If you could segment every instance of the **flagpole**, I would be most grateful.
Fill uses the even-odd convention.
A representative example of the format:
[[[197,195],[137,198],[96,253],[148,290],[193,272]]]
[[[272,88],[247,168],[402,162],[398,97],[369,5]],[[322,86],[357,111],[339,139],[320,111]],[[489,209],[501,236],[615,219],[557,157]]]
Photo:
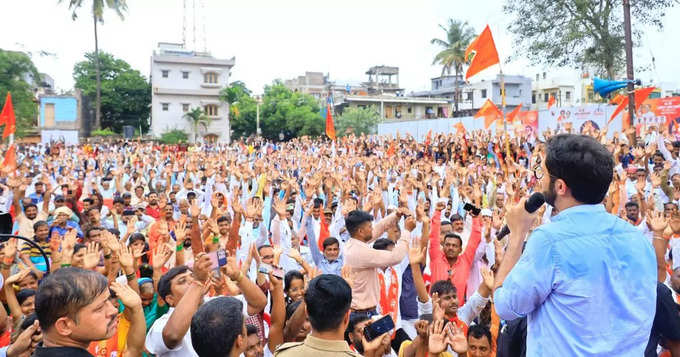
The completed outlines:
[[[505,110],[506,112],[506,101],[505,84],[504,75],[500,61],[499,62],[500,77],[501,85],[501,91],[502,107],[501,111],[502,111],[503,124],[504,128],[503,129],[505,137],[505,143],[506,155],[510,155],[509,145],[508,132],[506,117]]]

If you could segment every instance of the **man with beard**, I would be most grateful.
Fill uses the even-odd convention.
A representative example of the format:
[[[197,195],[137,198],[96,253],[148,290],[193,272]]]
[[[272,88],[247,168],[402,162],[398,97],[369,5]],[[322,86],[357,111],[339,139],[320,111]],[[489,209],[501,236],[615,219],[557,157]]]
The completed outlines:
[[[591,136],[563,134],[551,137],[547,142],[546,159],[533,170],[547,202],[559,211],[549,222],[536,228],[526,242],[526,249],[522,251],[527,236],[539,213],[528,213],[524,207],[525,199],[507,209],[506,221],[510,231],[508,247],[496,275],[494,302],[497,313],[501,319],[510,320],[527,316],[527,356],[544,355],[564,356],[585,355],[639,356],[643,354],[649,337],[656,306],[656,258],[649,241],[637,230],[625,221],[606,212],[602,204],[612,179],[614,162],[611,153]]]

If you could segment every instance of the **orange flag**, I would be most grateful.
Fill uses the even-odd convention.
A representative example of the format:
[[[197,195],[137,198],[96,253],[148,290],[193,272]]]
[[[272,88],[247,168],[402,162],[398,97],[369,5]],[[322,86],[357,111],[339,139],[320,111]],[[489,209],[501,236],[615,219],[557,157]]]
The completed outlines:
[[[457,131],[458,134],[462,134],[466,133],[466,130],[462,122],[458,122],[458,123],[454,125],[454,127]]]
[[[393,156],[395,153],[396,152],[395,141],[391,141],[390,146],[389,146],[387,151],[386,152],[386,156],[389,157]]]
[[[617,94],[615,97],[610,100],[609,104],[617,104],[617,105],[621,103],[621,101],[622,101],[627,97],[622,94]]]
[[[326,120],[326,134],[331,140],[335,140],[336,139],[336,135],[334,125],[330,103],[328,105],[327,103]]]
[[[320,229],[319,238],[317,242],[320,251],[323,252],[323,243],[326,238],[330,237],[330,234],[328,226],[326,222],[326,217],[322,214],[320,218]]]
[[[502,119],[502,113],[494,103],[488,98],[484,104],[474,116],[474,118],[484,117],[485,129],[486,129],[496,120],[500,118]]]
[[[648,98],[650,94],[654,91],[655,87],[649,87],[645,88],[638,89],[634,91],[635,109],[637,111],[645,100]],[[609,119],[608,124],[612,122],[614,118],[628,106],[629,102],[629,97],[621,95],[623,98],[618,102],[618,106]],[[629,123],[621,123],[625,126]]]
[[[16,127],[16,121],[10,92],[8,92],[4,106],[0,115],[0,125],[4,123],[5,127],[3,133],[3,138],[7,138],[10,135],[15,133]]]
[[[509,123],[513,123],[520,111],[522,107],[521,103],[519,106],[518,106],[511,112],[507,115],[507,122]]]
[[[471,53],[474,52],[474,56],[471,61],[465,76],[466,81],[470,77],[495,64],[501,63],[500,62],[498,54],[491,31],[488,24],[483,31],[468,47],[465,52],[465,58],[468,59]]]
[[[7,151],[6,151],[4,159],[0,167],[1,167],[2,171],[6,173],[8,173],[16,170],[17,165],[16,160],[16,149],[14,144],[11,144]]]
[[[554,96],[551,94],[549,97],[548,105],[548,109],[549,109],[553,106],[554,106],[556,101]]]

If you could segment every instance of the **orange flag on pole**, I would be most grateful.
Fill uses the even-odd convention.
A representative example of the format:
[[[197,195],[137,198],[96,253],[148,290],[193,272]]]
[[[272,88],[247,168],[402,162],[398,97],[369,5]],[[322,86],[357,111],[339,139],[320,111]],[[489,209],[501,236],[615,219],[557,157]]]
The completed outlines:
[[[635,110],[637,111],[645,100],[649,97],[650,94],[654,91],[655,87],[648,87],[635,90],[634,92],[635,106]],[[628,106],[629,102],[629,96],[620,95],[623,97],[618,101],[618,106],[612,114],[608,122],[608,124],[612,122],[614,118]],[[628,123],[621,123],[625,126]],[[617,95],[612,101],[618,97]]]
[[[12,134],[14,134],[16,129],[16,121],[10,92],[8,92],[4,106],[0,115],[0,125],[4,123],[5,127],[3,133],[3,138],[6,138]]]
[[[511,112],[507,115],[507,122],[509,123],[513,123],[520,111],[522,107],[521,103],[519,106],[518,106]]]
[[[468,47],[465,52],[465,57],[467,60],[474,51],[474,56],[471,61],[465,76],[466,81],[470,77],[495,64],[499,64],[500,62],[498,54],[491,31],[488,24],[483,31]]]
[[[552,94],[549,96],[548,105],[548,109],[549,109],[553,106],[554,106],[556,102],[555,98]]]
[[[487,129],[494,121],[498,119],[502,119],[502,113],[496,105],[488,98],[484,104],[474,116],[474,118],[484,117],[485,129]]]
[[[330,103],[327,104],[326,119],[326,134],[331,140],[335,140],[336,139],[336,135],[334,125]]]
[[[16,159],[16,149],[14,144],[11,144],[5,154],[4,160],[3,161],[1,165],[1,170],[6,173],[9,173],[15,171],[17,166]]]

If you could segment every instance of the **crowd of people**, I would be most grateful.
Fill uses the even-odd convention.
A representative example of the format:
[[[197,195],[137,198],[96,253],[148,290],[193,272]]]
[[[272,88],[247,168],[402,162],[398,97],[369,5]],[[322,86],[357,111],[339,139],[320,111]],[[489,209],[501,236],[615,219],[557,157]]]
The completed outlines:
[[[410,136],[351,136],[332,141],[304,138],[279,143],[253,138],[228,145],[171,146],[132,141],[77,145],[18,145],[16,167],[5,167],[0,174],[0,230],[30,239],[2,239],[1,267],[0,356],[319,356],[342,355],[381,356],[680,356],[680,143],[662,127],[651,127],[642,132],[631,129],[618,134],[594,129],[585,135],[544,132],[540,137],[483,132],[436,134],[421,142]],[[542,191],[547,204],[532,214],[524,209],[527,196]],[[496,239],[505,224],[511,233]]]

